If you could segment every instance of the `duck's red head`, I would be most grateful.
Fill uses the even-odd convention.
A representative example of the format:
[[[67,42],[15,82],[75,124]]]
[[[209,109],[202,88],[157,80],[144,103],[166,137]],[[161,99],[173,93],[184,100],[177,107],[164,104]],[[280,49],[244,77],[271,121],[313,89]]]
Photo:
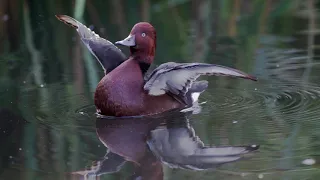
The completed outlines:
[[[142,22],[135,24],[130,33],[128,37],[123,40],[115,42],[117,43],[115,44],[119,44],[130,47],[131,56],[141,62],[151,64],[153,60],[155,55],[156,43],[156,31],[154,27],[149,23],[145,22]]]

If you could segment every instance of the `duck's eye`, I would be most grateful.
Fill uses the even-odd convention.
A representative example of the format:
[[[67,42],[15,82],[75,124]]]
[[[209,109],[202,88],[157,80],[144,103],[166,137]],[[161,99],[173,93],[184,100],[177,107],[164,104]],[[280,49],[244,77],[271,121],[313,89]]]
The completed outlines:
[[[147,35],[144,33],[142,33],[141,36],[144,37]]]

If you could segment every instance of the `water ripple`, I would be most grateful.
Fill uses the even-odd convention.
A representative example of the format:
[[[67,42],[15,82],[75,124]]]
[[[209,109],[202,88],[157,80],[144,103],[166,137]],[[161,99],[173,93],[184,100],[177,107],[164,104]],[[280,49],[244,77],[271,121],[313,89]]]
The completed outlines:
[[[310,120],[319,113],[317,111],[320,107],[320,88],[314,85],[315,84],[302,85],[291,83],[275,83],[271,86],[268,86],[260,84],[259,83],[258,88],[250,89],[243,89],[233,88],[229,89],[221,88],[217,88],[209,91],[214,91],[214,93],[206,94],[207,98],[211,100],[208,102],[210,106],[209,110],[215,109],[216,110],[228,112],[228,114],[232,114],[242,112],[243,114],[247,110],[254,109],[254,112],[250,112],[251,114],[261,118],[266,116],[265,109],[271,109],[273,115],[280,115],[285,117],[289,119],[293,117],[306,117]]]

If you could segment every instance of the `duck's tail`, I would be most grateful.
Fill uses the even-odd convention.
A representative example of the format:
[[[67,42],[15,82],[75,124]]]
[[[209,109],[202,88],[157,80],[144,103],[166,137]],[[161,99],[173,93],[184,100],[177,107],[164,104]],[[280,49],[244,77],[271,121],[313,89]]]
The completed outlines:
[[[186,95],[188,104],[190,104],[190,105],[194,103],[195,102],[197,102],[200,95],[200,94],[206,90],[208,86],[208,81],[204,80],[200,81],[195,81],[192,85],[190,89],[188,91]]]

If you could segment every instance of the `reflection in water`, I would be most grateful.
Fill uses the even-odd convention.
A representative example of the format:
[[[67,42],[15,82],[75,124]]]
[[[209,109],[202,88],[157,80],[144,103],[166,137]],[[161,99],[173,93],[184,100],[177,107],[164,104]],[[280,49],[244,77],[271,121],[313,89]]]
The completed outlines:
[[[74,174],[80,174],[87,178],[99,176],[119,171],[124,165],[128,161],[132,162],[134,166],[134,172],[129,179],[163,179],[163,169],[162,162],[168,165],[172,168],[179,168],[197,170],[203,170],[217,167],[223,164],[239,160],[243,158],[245,154],[259,149],[259,145],[243,146],[205,147],[202,142],[196,135],[188,120],[188,114],[173,112],[166,115],[140,117],[116,118],[98,117],[96,123],[96,131],[100,140],[108,149],[108,153],[89,170],[74,172]]]

